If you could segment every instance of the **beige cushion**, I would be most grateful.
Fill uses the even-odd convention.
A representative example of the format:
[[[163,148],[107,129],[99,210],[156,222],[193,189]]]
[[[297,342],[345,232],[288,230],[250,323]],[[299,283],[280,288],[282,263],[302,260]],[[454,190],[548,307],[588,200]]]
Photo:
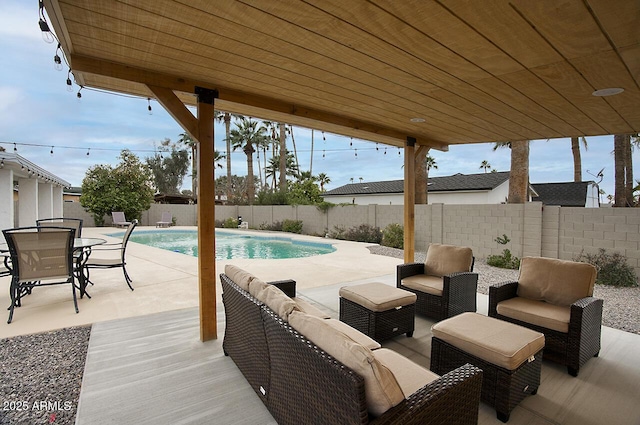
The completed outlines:
[[[334,328],[338,331],[346,335],[357,343],[371,350],[376,350],[382,347],[379,343],[363,333],[343,322],[336,319],[331,318],[329,319],[325,319],[326,323]]]
[[[383,348],[373,351],[374,358],[390,370],[393,374],[401,388],[406,398],[410,396],[425,385],[440,378],[440,376],[417,364],[400,354],[390,349]]]
[[[290,314],[296,306],[296,303],[281,290],[275,286],[271,285],[266,285],[256,296],[257,299],[262,302],[284,319],[287,320]]]
[[[250,283],[255,277],[255,276],[238,267],[234,265],[225,265],[225,274],[235,283],[244,290],[248,292]]]
[[[374,357],[372,351],[354,341],[346,335],[328,324],[325,320],[296,311],[289,315],[289,322],[292,327],[312,341],[320,348],[363,378],[365,382],[365,392],[369,413],[378,416],[401,402],[404,398],[402,390],[392,373]]]
[[[517,292],[518,296],[535,300],[548,302],[556,305],[567,306],[584,297],[592,296],[597,272],[593,265],[585,263],[538,257],[525,257],[521,261]]]
[[[417,297],[414,293],[388,285],[382,283],[375,282],[363,284],[343,287],[339,289],[339,296],[349,300],[362,306],[371,311],[377,312],[386,311],[394,308],[412,304],[416,302]]]
[[[309,302],[303,299],[298,297],[294,297],[293,299],[296,303],[298,310],[303,312],[320,318],[328,319],[332,317]]]
[[[443,277],[439,276],[431,276],[423,274],[419,274],[417,275],[410,276],[401,280],[402,285],[403,285],[414,290],[438,296],[442,296],[443,290]]]
[[[544,334],[504,321],[489,317],[476,313],[466,312],[432,325],[432,335],[466,352],[486,361],[509,370],[515,370],[529,358],[534,355],[544,347]]]
[[[267,284],[261,280],[257,278],[255,278],[250,281],[249,286],[249,292],[253,297],[258,298],[258,294],[267,286]]]
[[[519,297],[515,297],[501,302],[497,305],[497,312],[501,315],[524,322],[529,323],[560,332],[568,333],[570,318],[571,306],[559,306],[541,301],[537,301]]]
[[[471,271],[473,256],[471,248],[433,243],[431,243],[428,248],[425,263],[425,274],[436,276],[443,276],[459,272],[467,272]]]

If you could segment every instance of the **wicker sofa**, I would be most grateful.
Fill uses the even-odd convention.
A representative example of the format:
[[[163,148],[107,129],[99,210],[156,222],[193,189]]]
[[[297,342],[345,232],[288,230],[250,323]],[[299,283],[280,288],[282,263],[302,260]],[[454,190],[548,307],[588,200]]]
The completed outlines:
[[[326,423],[357,424],[477,424],[482,374],[481,370],[468,363],[442,376],[436,375],[399,354],[384,348],[365,335],[343,323],[331,318],[305,301],[295,297],[295,281],[282,281],[266,284],[248,273],[234,266],[227,266],[221,276],[226,323],[223,350],[236,364],[259,397],[279,424]]]

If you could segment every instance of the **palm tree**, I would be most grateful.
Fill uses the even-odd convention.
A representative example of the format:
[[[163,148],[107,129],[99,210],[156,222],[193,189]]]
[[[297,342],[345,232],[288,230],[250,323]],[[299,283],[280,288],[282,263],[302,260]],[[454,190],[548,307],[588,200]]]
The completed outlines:
[[[414,188],[415,204],[427,204],[427,176],[426,161],[430,148],[422,145],[415,153],[415,177]]]
[[[438,169],[438,167],[435,158],[429,155],[425,158],[424,162],[425,172],[425,179],[428,183],[428,177],[430,169]],[[425,192],[424,190],[425,196],[425,204],[428,203],[428,185],[425,185]]]
[[[221,163],[222,160],[226,158],[226,155],[222,154],[219,150],[214,150],[214,154],[213,158],[214,162],[214,172],[216,167],[221,169],[225,167]]]
[[[247,166],[248,170],[247,177],[247,196],[248,202],[251,206],[254,200],[255,192],[255,186],[253,170],[253,155],[256,146],[260,145],[267,137],[266,132],[266,128],[254,120],[241,117],[236,124],[236,128],[230,131],[230,135],[229,140],[234,151],[240,147],[247,157]]]
[[[507,147],[511,148],[511,162],[509,188],[508,203],[525,203],[528,199],[529,173],[529,140],[520,140],[522,141],[502,142],[496,142],[493,148],[494,151],[500,148]]]
[[[328,184],[332,181],[331,180],[325,173],[321,173],[317,175],[317,180],[320,186],[321,192],[325,192],[324,186],[327,184]]]
[[[614,206],[619,207],[627,207],[634,206],[633,187],[633,174],[632,151],[633,147],[640,146],[640,139],[637,135],[626,134],[622,135],[614,135],[614,175],[615,179],[614,194]]]
[[[486,160],[483,160],[480,166],[480,169],[484,169],[484,172],[487,173],[487,169],[489,169],[491,168],[491,164]]]
[[[220,122],[224,122],[225,126],[226,155],[227,179],[229,181],[231,181],[231,153],[230,130],[230,124],[232,118],[238,119],[242,116],[234,114],[231,114],[227,112],[215,111],[214,119]],[[227,199],[231,199],[232,189],[229,184],[226,191]]]
[[[582,167],[581,162],[580,143],[581,141],[586,151],[588,147],[587,141],[585,137],[571,137],[571,147],[573,156],[574,168],[574,182],[582,182],[582,173],[581,169]]]
[[[269,159],[269,164],[266,168],[266,176],[272,178],[273,186],[275,189],[275,182],[276,176],[280,167],[280,154],[275,154]],[[285,165],[286,163],[284,177],[285,175],[285,180],[287,176],[296,177],[298,176],[298,171],[296,167],[294,158],[292,153],[286,150]]]
[[[182,143],[191,148],[192,170],[191,176],[192,178],[192,195],[194,199],[197,199],[196,192],[197,194],[197,144],[186,131],[179,135],[178,143]]]

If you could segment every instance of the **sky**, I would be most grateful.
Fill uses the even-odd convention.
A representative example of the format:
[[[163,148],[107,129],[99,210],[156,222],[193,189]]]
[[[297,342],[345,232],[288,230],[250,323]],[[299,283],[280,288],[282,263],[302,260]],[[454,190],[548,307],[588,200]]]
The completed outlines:
[[[116,165],[121,150],[129,149],[143,161],[154,153],[155,148],[166,138],[176,141],[184,131],[156,101],[96,91],[86,88],[81,91],[82,99],[77,98],[78,86],[74,84],[71,92],[67,91],[67,66],[61,71],[54,70],[54,60],[57,44],[46,43],[38,26],[37,0],[1,0],[0,5],[0,49],[3,61],[0,71],[0,146],[11,152],[16,148],[18,154],[75,186],[80,186],[88,168],[98,164]],[[311,170],[314,175],[325,172],[332,181],[324,188],[328,190],[350,183],[403,179],[403,158],[400,149],[362,140],[294,127],[293,134],[301,170]],[[492,142],[469,145],[452,145],[447,152],[432,149],[430,153],[438,166],[430,171],[429,176],[445,176],[458,173],[469,174],[485,172],[480,166],[484,159],[497,171],[508,171],[510,167],[510,149],[504,148],[494,151]],[[531,183],[564,182],[573,181],[573,161],[569,138],[547,140],[533,140],[530,145],[530,179]],[[600,180],[595,177],[602,168],[604,176],[599,186],[608,194],[613,194],[614,178],[613,140],[612,136],[587,137],[588,150],[582,149],[583,180]],[[231,154],[233,174],[247,175],[246,156],[239,150]],[[218,122],[215,126],[215,149],[225,153],[224,125]],[[640,170],[639,155],[636,150],[634,156],[634,170]],[[188,176],[183,183],[183,188],[191,189],[191,180]],[[225,170],[218,170],[217,175],[227,174]],[[288,138],[288,149],[294,150]],[[311,157],[312,134],[314,150]],[[257,175],[258,166],[255,162],[254,170]],[[152,114],[147,110],[150,103]]]

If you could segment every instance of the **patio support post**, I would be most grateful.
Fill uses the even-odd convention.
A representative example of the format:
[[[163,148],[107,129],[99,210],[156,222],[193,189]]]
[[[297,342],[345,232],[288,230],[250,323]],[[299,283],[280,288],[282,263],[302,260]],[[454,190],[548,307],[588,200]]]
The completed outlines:
[[[198,116],[198,130],[199,156],[197,173],[199,194],[197,203],[198,219],[198,265],[199,287],[200,336],[202,342],[217,338],[216,283],[215,256],[215,215],[214,160],[214,99],[218,97],[218,91],[196,87],[195,92],[198,96],[197,112]]]
[[[416,139],[412,137],[407,137],[405,146],[404,159],[404,263],[411,263],[414,261],[415,247],[415,149]]]

